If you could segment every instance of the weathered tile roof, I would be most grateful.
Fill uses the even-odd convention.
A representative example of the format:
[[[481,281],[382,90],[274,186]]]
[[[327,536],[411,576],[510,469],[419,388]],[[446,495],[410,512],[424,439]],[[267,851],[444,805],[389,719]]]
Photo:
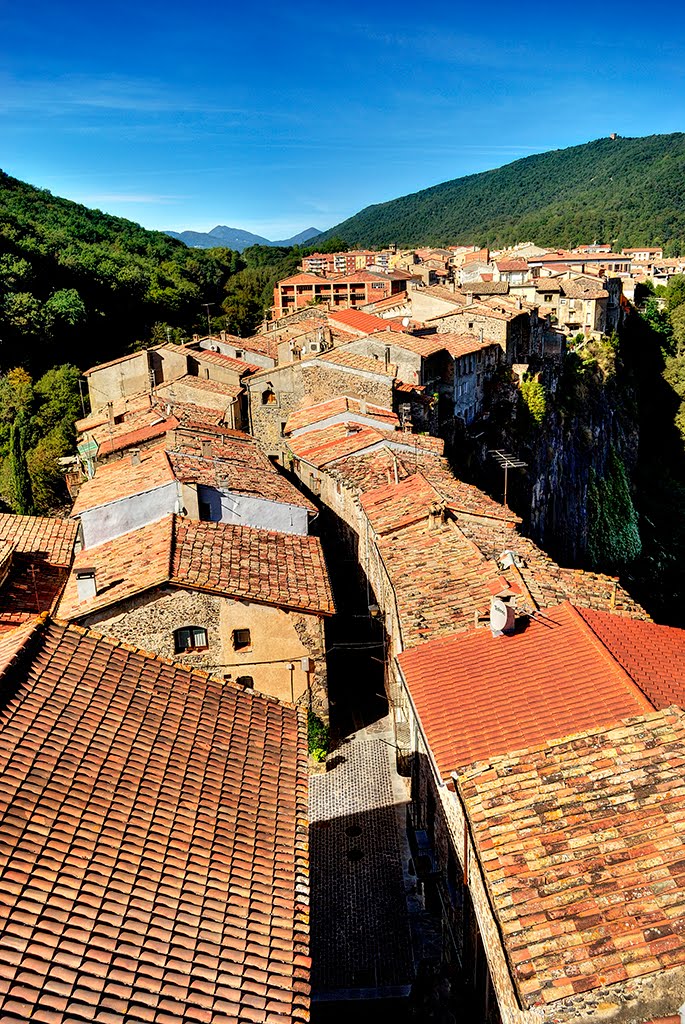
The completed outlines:
[[[608,298],[608,293],[601,285],[599,281],[578,278],[560,282],[561,290],[563,294],[570,298],[587,299],[593,299]]]
[[[349,351],[346,345],[323,354],[316,355],[313,361],[365,372],[388,378],[395,378],[397,374],[397,365],[391,363],[386,368],[385,361]]]
[[[331,615],[335,609],[320,538],[280,533],[227,524],[199,522],[177,517],[174,538],[174,548],[171,568],[173,583],[205,589],[258,602]]]
[[[243,359],[237,359],[226,354],[199,347],[187,346],[165,345],[161,348],[173,352],[179,352],[199,362],[220,366],[235,371],[239,377],[262,368]]]
[[[175,428],[179,421],[172,415],[167,416],[158,406],[135,412],[123,422],[111,425],[106,423],[89,431],[90,436],[98,443],[98,455],[105,456],[165,435],[167,431]]]
[[[685,863],[682,856],[685,827],[685,723],[682,711],[670,709],[632,718],[612,728],[594,728],[475,764],[459,772],[458,785],[517,988],[525,1008],[540,1005],[685,965]]]
[[[74,620],[112,606],[169,581],[173,538],[173,516],[169,515],[164,518],[77,553],[58,608],[58,615],[65,620]],[[97,594],[86,602],[79,601],[76,572],[87,567],[95,569]]]
[[[295,457],[302,458],[319,468],[331,462],[358,451],[362,451],[382,442],[387,431],[377,429],[354,422],[331,425],[323,429],[307,432],[288,439],[288,446]]]
[[[174,476],[162,444],[140,451],[140,461],[138,465],[133,465],[129,457],[98,466],[94,477],[84,482],[75,501],[72,511],[72,516],[77,516],[82,513],[109,503],[168,484],[174,481]]]
[[[159,397],[168,396],[174,401],[174,389],[186,389],[223,396],[228,400],[235,400],[242,392],[242,386],[239,382],[233,383],[215,381],[188,374],[157,386],[154,391]]]
[[[615,615],[583,607],[579,612],[594,633],[611,654],[645,693],[654,706],[660,709],[675,704],[685,709],[685,630]]]
[[[450,772],[467,764],[534,745],[550,739],[597,726],[616,724],[620,719],[653,711],[653,706],[615,660],[610,657],[576,610],[569,603],[548,610],[537,620],[519,619],[515,635],[494,638],[489,627],[436,640],[402,652],[397,658],[442,778],[448,781]]]
[[[73,521],[47,517],[0,514],[0,541],[11,543],[17,553],[28,554],[43,558],[52,564],[58,566],[69,566],[71,560],[78,527]]]
[[[377,446],[381,445],[410,454],[425,451],[443,454],[444,442],[439,438],[397,431],[392,432],[350,421],[346,423],[338,423],[319,430],[313,430],[288,438],[288,446],[295,457],[304,459],[308,462],[320,468],[336,461]]]
[[[360,415],[380,421],[384,426],[391,425],[398,428],[399,422],[397,416],[391,409],[369,403],[362,403],[358,399],[345,396],[341,396],[299,409],[290,414],[284,431],[286,435],[298,430],[312,427],[319,422],[332,416],[347,412]]]
[[[151,396],[147,392],[115,400],[112,402],[111,415],[106,406],[75,422],[75,426],[78,433],[93,429],[107,423],[110,415],[114,418],[122,416],[129,417],[136,413],[150,408],[151,402]]]
[[[79,619],[120,603],[154,587],[167,583],[184,588],[209,591],[226,596],[323,614],[333,614],[334,604],[320,540],[314,537],[285,534],[228,524],[199,522],[182,517],[168,516],[163,519],[78,553],[58,610],[60,617],[69,620]],[[95,568],[97,594],[85,602],[79,601],[75,572],[84,567]]]
[[[35,651],[21,655],[3,674],[4,702],[0,711],[0,864],[2,868],[3,940],[0,950],[0,1015],[3,1021],[60,1024],[75,1022],[174,1024],[179,1021],[231,1024],[261,1021],[305,1022],[309,1017],[306,731],[298,710],[72,627],[54,624],[34,639]]]
[[[0,586],[0,632],[10,630],[34,618],[39,613],[51,611],[67,579],[77,533],[78,525],[72,521],[41,517],[0,514],[0,547],[3,571],[7,573]]]
[[[267,500],[292,505],[316,513],[316,508],[309,499],[274,466],[259,447],[255,437],[235,431],[204,439],[191,433],[177,433],[174,438],[169,438],[168,457],[175,477],[184,483],[204,485],[250,495]],[[204,454],[208,446],[204,443],[209,441],[209,454]]]

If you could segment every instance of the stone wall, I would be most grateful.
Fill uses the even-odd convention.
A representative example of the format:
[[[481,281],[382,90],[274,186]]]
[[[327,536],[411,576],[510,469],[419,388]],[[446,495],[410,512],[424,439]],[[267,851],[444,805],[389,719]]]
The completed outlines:
[[[312,404],[328,400],[334,397],[342,395],[364,400],[377,405],[392,408],[393,390],[393,379],[389,377],[363,372],[348,371],[331,365],[320,364],[315,359],[301,364],[304,393]]]
[[[104,634],[190,667],[197,667],[232,681],[251,676],[255,690],[311,707],[327,721],[328,707],[325,648],[322,617],[310,613],[290,611],[272,606],[237,600],[166,585],[86,617],[82,623]],[[207,629],[208,649],[176,654],[174,644],[174,631],[190,625]],[[250,645],[236,651],[233,634],[235,630],[250,630]],[[313,665],[303,664],[301,659],[313,659]]]

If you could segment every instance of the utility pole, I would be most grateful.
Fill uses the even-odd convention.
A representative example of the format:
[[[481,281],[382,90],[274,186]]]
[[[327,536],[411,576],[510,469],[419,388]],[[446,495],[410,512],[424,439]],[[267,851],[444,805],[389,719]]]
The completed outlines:
[[[214,303],[203,303],[202,306],[206,309],[207,321],[208,332],[208,336],[212,336],[211,335],[210,308],[216,304]]]

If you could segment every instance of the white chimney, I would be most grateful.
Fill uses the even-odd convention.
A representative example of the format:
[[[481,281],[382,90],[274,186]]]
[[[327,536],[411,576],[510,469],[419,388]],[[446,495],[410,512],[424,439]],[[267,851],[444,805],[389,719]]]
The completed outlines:
[[[202,457],[208,459],[212,457],[212,443],[211,439],[203,438],[201,444]]]
[[[96,571],[94,567],[77,569],[75,573],[76,576],[78,599],[80,603],[90,600],[95,597],[97,593],[96,576]]]
[[[139,449],[131,449],[130,455],[131,457],[131,466],[135,467],[141,465],[141,455]]]

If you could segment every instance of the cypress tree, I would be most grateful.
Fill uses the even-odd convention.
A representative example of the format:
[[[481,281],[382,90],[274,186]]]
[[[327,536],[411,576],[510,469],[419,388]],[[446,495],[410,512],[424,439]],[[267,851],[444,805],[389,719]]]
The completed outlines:
[[[26,457],[26,449],[27,419],[25,411],[21,410],[12,425],[10,435],[10,483],[16,513],[28,515],[32,513],[34,508],[32,487]]]

